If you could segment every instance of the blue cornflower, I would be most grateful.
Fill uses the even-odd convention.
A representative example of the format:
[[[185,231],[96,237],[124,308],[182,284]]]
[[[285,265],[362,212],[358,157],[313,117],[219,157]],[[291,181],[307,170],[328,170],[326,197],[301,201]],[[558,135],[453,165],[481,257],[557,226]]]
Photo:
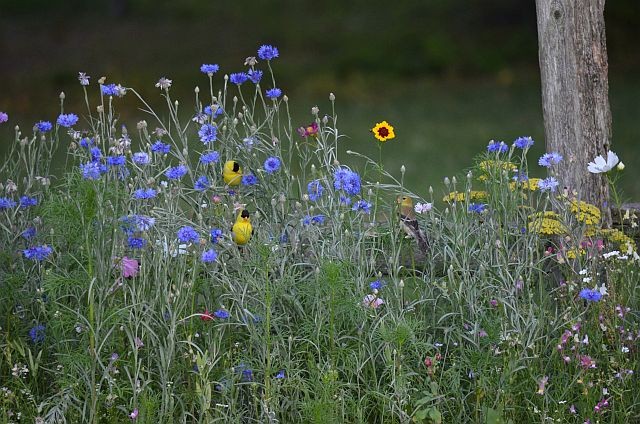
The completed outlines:
[[[209,74],[213,74],[219,71],[219,65],[217,64],[205,64],[201,65],[200,70],[202,73]]]
[[[132,155],[132,159],[135,164],[140,165],[146,165],[150,163],[150,159],[148,154],[145,152],[137,152]]]
[[[0,111],[0,124],[7,122],[9,117],[7,113]]]
[[[196,181],[194,186],[195,190],[199,191],[203,191],[207,189],[211,186],[211,184],[209,180],[206,176],[201,176]]]
[[[340,167],[334,173],[334,188],[338,190],[342,189],[348,194],[353,196],[359,193],[361,188],[360,178],[358,174],[346,168]]]
[[[491,140],[488,145],[487,147],[487,151],[490,152],[495,152],[504,153],[508,151],[509,149],[508,145],[502,141],[497,141]]]
[[[94,162],[99,162],[102,157],[102,152],[100,148],[98,147],[93,147],[90,149],[90,153],[91,161]]]
[[[541,192],[549,191],[551,192],[555,192],[559,184],[559,182],[553,177],[549,177],[544,179],[543,179],[538,182],[538,187]]]
[[[44,133],[51,131],[53,127],[51,122],[47,121],[39,121],[35,126],[39,132]]]
[[[100,178],[101,174],[101,169],[100,165],[96,162],[88,162],[79,166],[81,170],[83,179],[96,180]]]
[[[351,205],[352,201],[353,200],[349,197],[341,195],[339,199],[339,201],[342,205],[349,206]]]
[[[166,144],[159,140],[158,140],[153,144],[151,146],[152,153],[153,152],[165,154],[168,154],[170,150],[170,145]]]
[[[320,214],[321,215],[315,215],[313,216],[307,215],[302,219],[303,225],[318,224],[323,224],[325,220],[325,216]]]
[[[242,376],[241,381],[244,382],[249,382],[253,381],[253,373],[251,369],[246,369],[242,371]]]
[[[278,371],[275,376],[276,379],[284,379],[285,377],[285,371],[286,370],[282,369]]]
[[[315,180],[308,183],[307,190],[309,198],[312,201],[316,201],[322,196],[324,189],[322,185],[319,180]]]
[[[138,237],[130,236],[129,235],[127,242],[129,247],[133,249],[142,249],[146,245],[147,241],[146,239]]]
[[[259,70],[248,70],[247,74],[249,78],[254,84],[258,84],[260,81],[263,75],[263,71]]]
[[[79,145],[84,148],[88,148],[94,145],[94,140],[90,138],[86,137],[84,137],[79,141]]]
[[[387,283],[382,280],[375,280],[369,284],[371,290],[381,290],[386,284]]]
[[[371,210],[372,204],[364,200],[359,200],[353,205],[352,210],[355,211],[360,211],[364,213],[369,214]]]
[[[108,156],[106,162],[108,166],[124,166],[126,162],[125,156]]]
[[[30,207],[35,206],[39,203],[36,197],[30,197],[25,195],[20,197],[20,201],[19,201],[21,209],[22,208],[26,208]]]
[[[157,193],[158,192],[154,189],[150,188],[141,188],[134,191],[134,198],[137,199],[151,199],[156,197]]]
[[[518,171],[516,171],[515,175],[512,177],[514,181],[519,182],[525,182],[529,180],[529,178],[527,174],[524,171],[520,170]]]
[[[0,210],[10,209],[15,207],[17,205],[15,201],[9,198],[5,197],[0,197]]]
[[[201,141],[205,144],[215,141],[217,138],[217,126],[209,124],[203,124],[198,133]]]
[[[209,250],[204,251],[201,256],[201,261],[205,263],[211,263],[216,261],[218,256],[217,252],[213,249],[209,249]]]
[[[42,324],[38,324],[30,329],[29,332],[29,336],[33,344],[34,343],[35,344],[44,342],[45,338],[46,327]]]
[[[210,230],[210,239],[212,243],[217,244],[220,238],[221,239],[222,238],[223,234],[222,230],[218,228],[215,228]]]
[[[264,168],[267,173],[271,174],[279,170],[281,165],[279,158],[275,157],[270,157],[264,161]]]
[[[194,243],[199,243],[199,235],[197,231],[193,227],[187,226],[183,226],[178,230],[177,235],[178,240],[183,243],[193,242]]]
[[[233,84],[240,85],[247,81],[249,79],[249,75],[247,73],[241,72],[239,73],[234,73],[230,74],[229,79]]]
[[[210,151],[212,152],[207,152],[202,154],[200,158],[200,162],[204,164],[217,163],[219,160],[220,156],[218,152],[216,151]]]
[[[71,113],[69,114],[60,114],[57,119],[57,124],[64,127],[71,127],[77,123],[79,119],[77,115]]]
[[[516,148],[523,149],[527,149],[531,147],[534,143],[534,140],[529,136],[522,136],[524,137],[519,137],[515,140],[513,144]]]
[[[120,92],[119,93],[119,89],[116,84],[109,84],[105,85],[100,85],[101,91],[103,95],[108,96],[119,96]]]
[[[36,236],[36,234],[37,232],[35,227],[28,227],[28,228],[24,230],[21,234],[21,235],[24,239],[29,240]]]
[[[216,311],[215,311],[213,315],[217,318],[220,319],[226,319],[230,317],[230,316],[229,312],[224,309],[220,309]]]
[[[258,50],[258,56],[260,59],[267,60],[271,60],[275,58],[279,57],[279,53],[278,48],[275,47],[270,45],[262,45]]]
[[[121,222],[121,228],[124,233],[130,236],[137,232],[146,231],[152,228],[155,223],[155,219],[151,217],[143,215],[132,215],[122,217],[118,220]]]
[[[468,207],[468,212],[477,213],[482,214],[486,209],[487,204],[477,203],[470,203]]]
[[[213,116],[213,118],[215,118],[221,115],[224,111],[221,105],[216,104],[215,110],[214,112],[213,106],[208,105],[204,107],[203,111],[205,115]]]
[[[183,165],[178,165],[180,166],[170,168],[165,172],[165,176],[170,179],[179,179],[183,177],[187,172],[187,167]]]
[[[248,174],[243,176],[241,181],[244,186],[252,186],[257,184],[258,182],[258,180],[256,176],[252,174]]]
[[[276,99],[282,95],[282,90],[278,88],[274,88],[266,90],[266,96],[271,99],[275,100]]]
[[[585,288],[580,291],[579,296],[583,299],[587,301],[595,302],[599,301],[602,297],[602,293],[598,290],[591,289],[587,288]]]
[[[539,159],[538,164],[541,166],[549,168],[550,167],[555,164],[558,164],[563,158],[559,153],[555,152],[550,152],[552,153],[546,153],[542,155]]]
[[[25,258],[30,260],[37,261],[41,261],[45,259],[53,252],[52,248],[46,245],[42,245],[40,246],[36,246],[30,247],[22,251]]]

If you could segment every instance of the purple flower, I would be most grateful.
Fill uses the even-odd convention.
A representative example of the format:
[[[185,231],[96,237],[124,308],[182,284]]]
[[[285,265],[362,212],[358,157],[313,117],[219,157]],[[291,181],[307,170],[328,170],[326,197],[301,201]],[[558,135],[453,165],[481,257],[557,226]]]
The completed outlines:
[[[188,172],[187,167],[183,165],[178,165],[180,166],[170,168],[165,172],[165,176],[170,179],[176,180],[181,178]]]
[[[158,140],[153,144],[151,146],[152,153],[153,152],[165,154],[168,154],[170,150],[170,145],[166,144],[159,140]]]
[[[108,166],[124,166],[126,162],[126,160],[124,156],[108,156],[106,162]]]
[[[83,137],[79,142],[79,145],[84,148],[88,148],[94,145],[94,140],[87,137]]]
[[[0,210],[11,209],[15,207],[17,205],[15,201],[9,198],[5,197],[0,197]]]
[[[79,166],[81,170],[83,178],[89,180],[98,180],[101,175],[101,169],[100,165],[96,162],[88,162]]]
[[[545,192],[547,191],[551,192],[555,192],[559,184],[559,182],[553,177],[549,177],[539,181],[538,186],[541,192]]]
[[[60,114],[57,119],[57,124],[64,127],[71,127],[77,123],[79,119],[77,115],[76,115],[72,113],[70,114]]]
[[[218,228],[215,228],[210,230],[210,237],[211,241],[213,244],[217,244],[220,238],[221,239],[222,238],[223,234],[222,230]]]
[[[371,210],[372,204],[364,200],[359,200],[353,205],[352,210],[355,211],[360,211],[364,213],[369,214]]]
[[[213,315],[217,318],[220,319],[226,319],[230,317],[230,316],[229,312],[224,309],[220,309],[216,311],[215,311]]]
[[[491,140],[488,145],[487,147],[487,151],[490,152],[506,153],[509,149],[508,145],[502,141],[497,141]]]
[[[102,157],[102,152],[100,148],[98,147],[92,147],[90,150],[91,161],[94,162],[99,162]]]
[[[204,64],[200,66],[200,71],[203,73],[211,75],[219,71],[219,65],[215,64]]]
[[[369,285],[372,291],[373,290],[380,290],[387,284],[383,281],[381,280],[376,280],[372,282]]]
[[[277,379],[284,379],[285,377],[285,371],[286,370],[282,369],[278,371],[275,377]]]
[[[339,167],[334,173],[334,188],[337,190],[341,190],[345,191],[349,195],[353,196],[359,193],[361,188],[360,178],[358,174],[344,167]]]
[[[30,207],[35,206],[38,204],[38,200],[34,197],[30,197],[25,195],[20,197],[20,207],[22,208],[26,208]]]
[[[257,178],[255,175],[251,174],[248,174],[243,176],[241,181],[244,186],[252,186],[257,184],[258,182]]]
[[[87,73],[84,72],[78,72],[78,79],[81,85],[83,86],[87,86],[90,84],[89,80],[91,77],[85,74]]]
[[[40,121],[34,125],[39,132],[44,133],[51,131],[53,127],[51,122],[47,121]]]
[[[239,73],[234,73],[230,74],[229,79],[233,84],[240,85],[247,81],[249,79],[249,75],[247,73],[241,72]]]
[[[579,296],[580,297],[586,301],[595,302],[599,301],[602,297],[602,293],[598,290],[591,289],[587,288],[585,288],[580,291]]]
[[[264,163],[264,167],[265,171],[269,174],[271,174],[279,170],[281,165],[279,158],[275,157],[269,157]]]
[[[315,180],[308,183],[307,190],[309,198],[312,201],[316,201],[322,196],[324,189],[322,185],[319,180]]]
[[[538,164],[541,166],[549,168],[550,167],[555,164],[558,164],[563,158],[560,154],[556,152],[551,152],[553,153],[546,153],[542,155],[539,159]]]
[[[523,149],[527,149],[531,147],[534,143],[534,140],[529,136],[522,136],[524,137],[519,137],[515,140],[513,144],[516,148]]]
[[[303,225],[307,226],[313,224],[320,224],[324,223],[325,217],[326,216],[319,214],[321,215],[313,215],[315,216],[306,215],[302,220]]]
[[[219,160],[220,154],[216,151],[210,151],[212,152],[203,153],[200,158],[200,162],[204,164],[217,163]]]
[[[209,180],[206,176],[201,176],[196,181],[194,186],[195,190],[199,191],[203,191],[207,189],[211,186],[211,184]]]
[[[258,50],[258,57],[263,60],[271,60],[275,58],[279,57],[279,53],[278,48],[275,47],[270,45],[262,45]]]
[[[205,106],[203,110],[204,114],[209,116],[213,116],[215,118],[221,115],[224,111],[221,105],[216,104],[212,106],[210,105]],[[214,107],[215,105],[215,109],[214,111]]]
[[[42,324],[38,324],[30,329],[29,332],[29,336],[33,344],[42,343],[45,339],[45,335],[46,327]]]
[[[129,247],[133,249],[143,249],[147,242],[147,240],[143,238],[130,236],[127,241]]]
[[[468,212],[476,213],[480,214],[484,212],[485,210],[487,205],[486,204],[474,203],[470,203],[468,207]]]
[[[46,245],[42,245],[40,246],[34,246],[23,250],[23,254],[25,258],[34,261],[41,261],[45,259],[53,252],[52,248]]]
[[[134,191],[134,198],[137,199],[151,199],[156,197],[157,193],[158,192],[154,189],[150,188],[144,189],[146,188],[141,188]]]
[[[140,165],[145,165],[149,164],[150,160],[149,155],[145,152],[137,152],[132,155],[132,159],[135,164]]]
[[[101,91],[102,94],[106,96],[119,96],[120,91],[119,90],[118,86],[115,84],[109,84],[105,85],[100,85]]]
[[[211,263],[216,261],[218,256],[217,252],[213,249],[209,249],[209,250],[204,251],[201,256],[201,261],[205,263]]]
[[[217,139],[217,126],[209,124],[203,124],[198,133],[201,141],[205,144],[209,144]]]
[[[21,234],[21,235],[24,239],[29,240],[36,236],[36,234],[37,232],[35,227],[28,227],[28,228],[24,230]]]
[[[260,81],[263,75],[263,71],[259,70],[248,70],[247,74],[249,78],[254,84],[258,84]]]
[[[4,123],[8,121],[8,114],[4,112],[0,111],[0,124]]]
[[[273,88],[266,90],[266,96],[271,99],[274,100],[281,96],[283,94],[282,93],[281,89],[277,88]]]
[[[177,235],[179,241],[183,243],[193,242],[194,243],[199,243],[199,235],[195,229],[189,226],[183,226],[178,230]]]

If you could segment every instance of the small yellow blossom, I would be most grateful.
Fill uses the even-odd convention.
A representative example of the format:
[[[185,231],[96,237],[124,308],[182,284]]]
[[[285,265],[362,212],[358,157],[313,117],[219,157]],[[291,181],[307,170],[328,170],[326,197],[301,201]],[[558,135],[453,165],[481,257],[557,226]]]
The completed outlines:
[[[518,186],[519,187],[523,190],[534,191],[538,189],[538,185],[541,179],[539,178],[531,178],[525,181],[519,182],[514,181],[509,184],[511,190],[515,190]]]
[[[600,223],[601,216],[601,212],[596,206],[583,201],[577,200],[571,200],[569,203],[569,208],[571,212],[576,218],[579,222],[583,222],[587,225],[596,225]]]
[[[473,201],[479,201],[486,200],[488,194],[484,191],[480,191],[460,192],[455,191],[450,193],[443,198],[443,201],[448,202],[461,202],[466,200]]]
[[[377,123],[371,130],[374,134],[375,138],[381,142],[385,142],[388,140],[395,138],[394,128],[386,121],[382,121],[381,123]]]

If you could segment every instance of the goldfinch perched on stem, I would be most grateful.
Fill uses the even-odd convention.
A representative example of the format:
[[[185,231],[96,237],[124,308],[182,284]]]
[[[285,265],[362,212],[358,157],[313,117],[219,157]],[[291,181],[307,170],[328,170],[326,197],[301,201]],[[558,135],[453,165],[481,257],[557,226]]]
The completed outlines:
[[[412,199],[406,196],[399,196],[397,200],[399,205],[400,225],[408,236],[415,239],[420,250],[424,253],[426,253],[429,246],[425,233],[420,229],[415,216],[414,207]]]
[[[253,228],[250,221],[250,214],[245,208],[238,216],[235,223],[232,227],[232,236],[233,240],[237,245],[241,246],[246,244],[250,239],[253,233]]]
[[[225,163],[223,170],[223,178],[225,183],[230,186],[237,186],[241,183],[242,177],[242,169],[239,163],[235,161],[231,160]]]

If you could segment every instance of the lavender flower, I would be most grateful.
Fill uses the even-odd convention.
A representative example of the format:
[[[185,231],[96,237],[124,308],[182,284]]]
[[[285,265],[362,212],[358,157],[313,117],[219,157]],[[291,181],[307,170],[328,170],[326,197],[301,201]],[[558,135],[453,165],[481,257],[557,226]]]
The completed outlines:
[[[83,72],[79,72],[78,75],[78,79],[81,85],[83,86],[87,86],[90,84],[89,80],[91,77],[85,74],[87,73]]]
[[[201,72],[209,75],[210,76],[219,71],[219,65],[215,64],[205,64],[201,65],[200,70]]]
[[[0,111],[0,124],[4,123],[8,121],[8,114],[4,112]]]
[[[546,153],[542,155],[539,159],[538,164],[541,166],[549,168],[550,167],[555,164],[558,164],[563,158],[560,154],[556,152],[551,152],[553,153]]]
[[[141,166],[146,165],[150,163],[150,159],[148,154],[145,152],[137,152],[132,155],[132,159],[134,163]]]
[[[551,192],[555,192],[559,184],[559,182],[553,177],[549,177],[542,180],[538,182],[538,187],[541,192],[545,192],[547,191]]]

